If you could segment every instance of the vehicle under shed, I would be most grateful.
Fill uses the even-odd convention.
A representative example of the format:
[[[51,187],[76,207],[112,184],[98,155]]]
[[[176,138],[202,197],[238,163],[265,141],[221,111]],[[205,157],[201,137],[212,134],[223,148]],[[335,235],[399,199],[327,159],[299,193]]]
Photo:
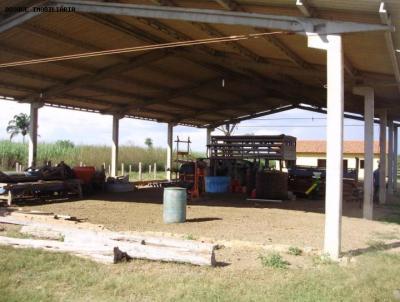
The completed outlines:
[[[348,117],[365,121],[365,171],[363,195],[363,218],[373,219],[373,123],[380,122],[380,147],[381,160],[379,202],[384,205],[397,189],[397,137],[400,118],[400,71],[397,51],[400,47],[400,35],[393,30],[400,25],[400,4],[396,1],[347,1],[335,2],[322,0],[248,1],[217,0],[213,1],[149,1],[82,1],[78,0],[28,1],[3,1],[0,7],[3,12],[0,21],[0,96],[31,104],[31,127],[29,145],[29,166],[36,167],[38,112],[43,105],[113,115],[111,177],[117,175],[120,118],[136,118],[168,123],[167,144],[167,169],[171,172],[173,156],[173,126],[184,125],[207,129],[207,145],[212,144],[211,131],[220,126],[296,108],[327,113],[327,150],[324,251],[335,259],[339,257],[341,249],[341,226],[343,191],[343,118]],[[6,7],[30,6],[25,12],[12,12]]]

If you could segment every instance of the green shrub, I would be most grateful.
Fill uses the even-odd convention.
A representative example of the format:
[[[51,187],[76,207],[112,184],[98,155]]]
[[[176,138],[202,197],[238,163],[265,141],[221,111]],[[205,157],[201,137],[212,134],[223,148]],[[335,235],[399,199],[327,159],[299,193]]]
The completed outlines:
[[[267,255],[260,256],[261,262],[264,267],[269,267],[279,269],[286,269],[290,264],[289,262],[285,261],[279,253],[271,253]]]
[[[196,240],[195,236],[193,234],[189,234],[184,237],[186,240]]]
[[[330,258],[328,254],[323,254],[319,256],[314,256],[312,259],[314,265],[328,265],[336,263]]]
[[[302,255],[303,251],[300,248],[296,247],[289,247],[288,252],[288,254],[296,256],[298,256]]]

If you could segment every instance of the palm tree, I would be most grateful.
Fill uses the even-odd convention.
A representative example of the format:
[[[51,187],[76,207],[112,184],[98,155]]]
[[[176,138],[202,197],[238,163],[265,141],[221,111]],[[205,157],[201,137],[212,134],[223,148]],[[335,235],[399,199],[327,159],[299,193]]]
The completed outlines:
[[[151,138],[146,138],[144,144],[145,142],[145,144],[150,150],[153,146],[153,142]]]
[[[25,137],[28,133],[30,124],[30,116],[24,113],[20,113],[19,115],[15,115],[13,119],[9,121],[6,131],[10,134],[10,140],[12,140],[14,136],[16,136],[20,134],[23,136],[23,142],[25,142]]]

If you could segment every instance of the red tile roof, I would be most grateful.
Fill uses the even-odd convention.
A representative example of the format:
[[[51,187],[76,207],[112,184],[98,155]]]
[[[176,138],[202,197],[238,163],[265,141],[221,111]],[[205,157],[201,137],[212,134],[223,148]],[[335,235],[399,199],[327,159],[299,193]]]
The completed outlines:
[[[326,141],[318,140],[298,140],[296,150],[297,153],[326,153]],[[364,154],[364,141],[344,141],[343,148],[344,154]],[[378,141],[374,141],[374,154],[379,154],[379,150],[380,150]]]

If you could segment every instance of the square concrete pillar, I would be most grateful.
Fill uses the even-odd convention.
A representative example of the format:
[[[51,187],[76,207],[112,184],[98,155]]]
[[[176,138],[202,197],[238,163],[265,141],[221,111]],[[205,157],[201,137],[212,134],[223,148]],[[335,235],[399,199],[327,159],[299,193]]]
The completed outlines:
[[[168,123],[167,134],[167,161],[166,170],[167,168],[166,176],[169,181],[172,179],[172,173],[171,173],[173,161],[173,127],[174,125],[170,123]]]
[[[387,111],[383,109],[380,113],[380,157],[379,180],[379,203],[382,204],[386,203],[387,192],[386,185],[387,164],[386,149],[386,144],[387,138],[386,140],[387,132],[386,134],[387,122]]]
[[[373,160],[374,152],[373,148],[374,126],[374,89],[370,87],[353,87],[353,94],[364,96],[364,165],[364,186],[363,209],[363,218],[371,220],[373,219],[373,198],[374,194],[373,189]]]
[[[388,155],[387,159],[388,163],[387,165],[388,173],[387,171],[388,179],[388,187],[387,191],[388,195],[393,195],[394,189],[394,183],[393,185],[394,179],[393,171],[394,169],[394,127],[393,120],[389,120],[388,123]]]
[[[211,135],[213,130],[214,132],[214,129],[212,128],[207,128],[206,131],[207,131],[206,134],[206,144],[207,146],[211,144]],[[208,147],[207,148],[207,157],[211,156],[210,155],[210,151]]]
[[[112,137],[111,168],[111,177],[117,177],[118,167],[118,163],[119,143],[119,124],[120,120],[123,116],[116,114],[112,116]]]
[[[394,128],[394,157],[393,166],[394,164],[393,171],[393,188],[394,192],[397,192],[397,175],[398,157],[398,128],[396,125]]]
[[[325,223],[324,252],[329,255],[332,259],[339,259],[341,248],[341,228],[342,206],[343,176],[343,128],[344,106],[344,76],[343,53],[342,39],[341,35],[325,35],[327,36],[309,35],[307,44],[311,47],[327,50],[327,146],[326,187],[325,214]]]

